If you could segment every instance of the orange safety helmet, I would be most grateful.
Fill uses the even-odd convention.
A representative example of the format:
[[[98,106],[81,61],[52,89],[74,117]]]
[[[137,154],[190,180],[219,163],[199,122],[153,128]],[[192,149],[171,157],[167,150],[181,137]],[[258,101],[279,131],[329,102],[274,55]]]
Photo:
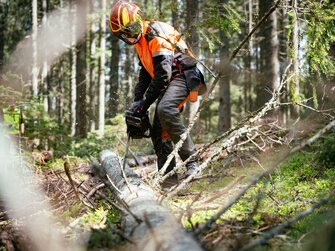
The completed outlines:
[[[141,36],[142,32],[141,16],[139,14],[141,10],[138,6],[133,3],[126,2],[121,0],[117,2],[112,6],[110,14],[109,23],[110,28],[113,34],[125,42],[129,44],[134,44],[138,42]]]

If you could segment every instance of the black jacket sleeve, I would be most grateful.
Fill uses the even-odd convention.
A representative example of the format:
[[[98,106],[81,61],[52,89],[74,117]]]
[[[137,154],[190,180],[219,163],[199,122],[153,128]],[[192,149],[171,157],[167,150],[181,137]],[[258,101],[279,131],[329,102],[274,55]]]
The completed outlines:
[[[140,62],[141,69],[140,70],[138,82],[135,87],[135,96],[134,101],[138,101],[144,98],[144,94],[148,88],[149,85],[152,79],[150,75],[142,65]]]
[[[154,77],[149,85],[149,86],[145,94],[145,97],[143,105],[145,110],[149,108],[152,103],[154,103],[161,93],[161,92],[165,90],[169,83],[171,78],[172,72],[173,55],[160,55],[153,57],[154,73]]]

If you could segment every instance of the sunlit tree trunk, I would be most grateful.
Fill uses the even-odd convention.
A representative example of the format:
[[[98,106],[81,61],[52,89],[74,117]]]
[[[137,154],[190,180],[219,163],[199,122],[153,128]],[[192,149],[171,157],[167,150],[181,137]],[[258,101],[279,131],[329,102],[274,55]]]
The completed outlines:
[[[105,12],[106,14],[106,0],[102,0],[101,13],[103,13],[102,18],[101,16],[100,33],[100,58],[99,87],[99,127],[98,125],[99,131],[99,135],[101,138],[104,134],[105,118],[105,72],[106,52],[105,54],[106,48],[106,21],[104,15]]]
[[[91,59],[90,64],[89,70],[90,68],[90,79],[89,94],[90,106],[89,110],[90,124],[90,131],[93,131],[97,129],[98,119],[97,112],[98,114],[98,94],[97,96],[98,91],[98,87],[97,85],[99,81],[97,81],[98,74],[97,73],[97,68],[96,60],[94,60],[93,56],[95,55],[96,51],[96,38],[94,34],[93,29],[94,24],[92,24],[92,27],[90,41],[90,55]]]
[[[94,36],[92,28],[92,22],[90,17],[89,16],[87,23],[87,28],[86,26],[87,31],[86,36],[86,75],[87,97],[87,102],[88,124],[87,126],[89,131],[93,131],[94,129],[92,125],[93,118],[92,114],[94,113],[91,111],[95,110],[94,105],[92,101],[93,97],[92,92],[92,84],[93,86],[91,74],[93,65],[93,59],[91,54],[91,50],[92,36]],[[93,2],[89,1],[87,5],[88,11],[90,14],[93,10]]]
[[[32,0],[32,25],[33,23],[32,30],[32,56],[33,54],[32,60],[33,58],[32,67],[32,92],[33,96],[37,96],[38,94],[38,76],[39,72],[37,60],[37,39],[38,19],[38,9],[37,0]]]
[[[272,25],[271,34],[271,62],[272,80],[271,78],[272,84],[272,89],[276,89],[279,87],[280,81],[280,74],[279,53],[279,48],[278,29],[278,25],[277,14],[275,10],[271,15],[271,21]]]
[[[64,100],[67,96],[65,93],[64,88],[65,90],[64,83],[66,81],[58,80],[57,87],[57,93],[58,93],[56,101],[56,117],[57,115],[59,125],[64,125],[65,118],[64,117]],[[57,69],[58,69],[57,74],[54,75],[57,76],[64,76],[64,59],[61,59],[58,63]],[[64,5],[63,1],[61,0],[60,1],[59,6],[61,10],[63,9]],[[61,21],[59,22],[63,23],[63,20],[61,16]]]
[[[252,77],[255,70],[254,63],[253,62],[255,54],[254,51],[254,46],[253,37],[251,37],[248,43],[249,55],[245,58],[248,69],[246,83],[244,87],[244,94],[245,104],[244,108],[246,114],[247,113],[253,111],[253,105],[252,94],[253,90],[252,87],[253,79]],[[248,0],[247,5],[247,11],[248,23],[248,32],[250,33],[253,27],[253,0]]]
[[[44,110],[47,112],[49,112],[50,107],[51,103],[50,94],[50,90],[48,80],[48,66],[46,58],[48,53],[46,50],[42,52],[45,54],[43,55],[44,59],[43,64],[41,76],[41,81],[43,88],[43,100]],[[42,3],[43,14],[42,23],[43,27],[46,27],[47,25],[47,14],[48,2],[47,0],[43,0]],[[43,44],[43,48],[47,48],[47,46]]]
[[[227,64],[229,51],[229,41],[226,35],[220,30],[220,38],[225,47],[221,48],[219,54],[220,60],[220,64],[224,73],[224,78],[221,78],[219,85],[219,90],[220,100],[218,114],[219,112],[218,125],[218,133],[229,130],[231,126],[231,106],[230,101],[231,103],[230,96],[230,80],[229,71],[225,65]],[[218,3],[220,12],[226,12],[222,5],[228,3],[228,0],[219,0]]]
[[[73,2],[70,7],[72,14],[72,26],[71,28],[72,32],[71,53],[70,51],[71,61],[71,81],[70,102],[70,106],[71,104],[70,113],[70,135],[73,136],[76,134],[76,108],[77,104],[76,103],[77,89],[76,84],[77,86],[76,79],[76,66],[77,62],[76,45],[76,24],[77,20],[76,15],[76,6]]]
[[[300,88],[299,77],[299,35],[298,14],[298,0],[292,0],[292,5],[294,12],[293,20],[292,41],[292,45],[293,49],[292,53],[293,65],[293,72],[294,76],[293,80],[293,84],[290,89],[292,102],[293,101],[295,102],[299,101]],[[294,118],[298,117],[299,111],[299,106],[297,105],[293,105],[291,111],[292,115],[290,115]]]
[[[64,115],[64,100],[67,96],[66,94],[65,96],[65,91],[64,82],[66,81],[58,80],[57,91],[58,95],[57,100],[57,105],[56,112],[57,110],[58,123],[61,125],[63,125],[65,120]],[[56,76],[64,76],[64,72],[63,59],[60,63],[59,61],[59,68],[57,72],[59,74]]]
[[[119,65],[120,55],[119,42],[117,37],[112,35],[110,41],[111,39],[111,50],[112,52],[110,64],[110,88],[109,95],[110,93],[109,106],[109,114],[113,117],[117,114],[119,106],[120,99],[119,90]]]

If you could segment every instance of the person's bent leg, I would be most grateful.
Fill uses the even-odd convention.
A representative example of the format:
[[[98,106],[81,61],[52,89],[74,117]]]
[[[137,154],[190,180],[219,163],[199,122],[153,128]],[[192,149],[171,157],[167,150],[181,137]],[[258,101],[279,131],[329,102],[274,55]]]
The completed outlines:
[[[153,143],[156,156],[157,156],[157,166],[159,171],[164,165],[167,159],[168,155],[172,152],[173,148],[173,145],[170,139],[162,139],[162,130],[157,112],[157,108],[156,110],[151,133],[151,139]],[[165,172],[165,174],[166,174],[172,170],[176,166],[176,162],[175,158],[173,158],[170,163]]]
[[[157,107],[157,111],[162,128],[167,131],[170,137],[175,144],[180,140],[182,134],[186,132],[186,128],[182,121],[181,122],[180,113],[178,107],[188,95],[188,90],[183,76],[179,76],[174,79],[171,82],[164,94]],[[179,150],[179,154],[182,160],[184,161],[197,151],[190,136],[189,134]],[[186,175],[190,175],[191,172],[194,172],[198,165],[198,156],[196,156],[186,164],[187,170]]]

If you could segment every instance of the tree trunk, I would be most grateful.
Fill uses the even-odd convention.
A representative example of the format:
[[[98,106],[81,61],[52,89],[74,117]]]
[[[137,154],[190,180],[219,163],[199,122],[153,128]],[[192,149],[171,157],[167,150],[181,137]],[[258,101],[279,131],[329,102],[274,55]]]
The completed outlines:
[[[179,29],[179,10],[178,6],[179,8],[178,2],[174,1],[176,0],[171,0],[171,11],[172,21],[172,25],[174,28]]]
[[[4,120],[4,114],[3,109],[0,105],[0,127],[2,122],[3,124]]]
[[[280,82],[279,75],[278,45],[277,22],[277,16],[276,11],[271,14],[270,18],[263,23],[260,27],[259,37],[261,37],[260,46],[260,75],[261,73],[260,82],[257,86],[257,109],[264,105],[272,96],[272,91],[277,88]],[[275,1],[261,0],[259,2],[259,16],[263,17],[266,12],[271,8]]]
[[[293,79],[293,84],[291,85],[290,92],[290,96],[292,101],[295,102],[299,102],[298,98],[300,94],[299,72],[299,37],[298,12],[298,0],[292,0],[292,4],[294,15],[292,35],[292,47],[293,72],[295,75]],[[299,113],[299,106],[297,105],[293,105],[291,110],[291,114],[292,118],[297,118],[297,117]]]
[[[103,14],[101,18],[100,31],[100,58],[99,87],[99,118],[98,133],[100,137],[103,137],[104,133],[105,119],[105,70],[106,52],[105,54],[106,48],[106,21],[104,15],[105,12],[106,14],[106,0],[102,0],[101,5],[102,10],[101,11]]]
[[[77,87],[77,92],[76,101],[77,105],[76,110],[77,114],[76,115],[77,119],[76,128],[76,135],[85,138],[87,135],[87,101],[86,92],[87,94],[86,79],[86,39],[85,39],[79,43],[76,48],[77,52],[76,77]]]
[[[37,0],[32,0],[32,19],[33,23],[32,30],[32,56],[33,54],[32,60],[33,58],[32,67],[32,93],[35,98],[38,94],[38,76],[39,72],[37,60],[38,60],[37,43],[37,39],[38,19],[38,7]]]
[[[124,64],[124,93],[125,99],[124,97],[125,103],[128,106],[132,103],[133,99],[133,95],[132,88],[133,90],[132,84],[133,86],[132,75],[132,67],[131,60],[128,59],[133,57],[133,56],[129,47],[127,47],[125,48],[126,60]]]
[[[111,38],[111,47],[112,54],[110,64],[110,88],[109,95],[110,93],[109,106],[109,113],[112,117],[116,116],[116,115],[118,111],[118,105],[120,97],[119,92],[119,63],[120,57],[119,40],[116,36],[112,35]]]
[[[5,34],[7,22],[7,15],[8,7],[6,2],[0,2],[0,68],[2,68],[4,61],[4,57],[5,39]]]
[[[158,197],[150,187],[144,183],[127,165],[124,171],[125,175],[122,174],[122,168],[119,161],[119,157],[115,153],[108,151],[103,151],[99,157],[101,165],[98,170],[103,177],[105,183],[112,191],[118,202],[120,207],[125,206],[125,209],[123,213],[122,226],[124,230],[124,234],[132,241],[136,244],[136,250],[154,251],[159,250],[173,251],[190,250],[195,251],[202,250],[198,244],[186,231],[181,228],[171,213],[158,201]],[[123,179],[126,175],[127,180]]]
[[[65,120],[64,117],[64,100],[67,95],[65,95],[65,90],[64,81],[60,80],[58,80],[58,96],[57,101],[58,99],[57,106],[57,113],[58,121],[59,125],[63,125]],[[58,71],[60,72],[59,76],[64,76],[64,72],[63,59],[60,63]]]
[[[89,71],[89,104],[89,111],[90,131],[94,131],[97,129],[98,119],[97,113],[98,109],[98,99],[97,95],[98,91],[98,75],[97,64],[95,58],[94,58],[97,52],[96,51],[96,44],[97,36],[95,36],[95,27],[96,25],[93,21],[90,25],[89,48],[90,53],[89,54],[89,61],[90,61],[88,65]],[[94,7],[92,5],[92,12]]]
[[[218,133],[220,133],[229,130],[231,126],[231,106],[230,101],[231,103],[230,96],[230,77],[229,75],[230,71],[227,65],[229,54],[229,41],[226,35],[223,31],[220,31],[220,36],[221,40],[224,45],[224,47],[220,49],[219,55],[220,59],[221,70],[224,71],[224,79],[221,79],[219,83],[220,88],[219,92],[220,98],[219,111],[218,128]],[[219,0],[218,3],[220,12],[226,12],[222,5],[228,3],[228,0]]]
[[[198,35],[196,24],[198,23],[199,15],[199,4],[198,0],[187,0],[186,3],[186,10],[193,10],[191,11],[187,11],[186,14],[186,28],[188,35],[187,39],[187,43],[189,44],[190,49],[196,57],[199,55],[199,33]],[[199,106],[200,102],[199,100],[196,102],[192,103],[190,102],[186,103],[185,109],[185,113],[186,125],[192,120]]]
[[[44,56],[43,54],[44,59],[43,64],[41,76],[41,83],[43,87],[43,103],[45,112],[47,112],[48,114],[50,107],[50,93],[48,81],[48,66],[46,58],[48,53],[46,50],[43,52]],[[47,25],[47,16],[48,0],[43,0],[42,2],[43,16],[42,20],[42,24],[45,28]],[[43,46],[44,48],[48,48],[44,45]]]
[[[253,87],[253,76],[255,69],[254,63],[253,61],[256,55],[255,54],[253,50],[254,50],[254,45],[253,38],[252,36],[249,40],[249,54],[247,58],[246,56],[246,65],[248,65],[247,81],[244,87],[244,94],[245,110],[244,108],[245,114],[246,114],[253,111],[253,101],[252,96],[253,90],[252,85]],[[253,26],[253,0],[248,0],[248,7],[247,5],[248,11],[247,9],[248,17],[248,30],[249,34],[252,30]]]
[[[70,135],[73,136],[76,134],[76,105],[77,107],[76,101],[77,91],[76,84],[77,86],[76,79],[76,67],[77,61],[76,46],[76,24],[77,20],[76,15],[76,5],[72,3],[70,6],[70,10],[72,13],[72,28],[71,26],[72,34],[72,38],[70,55],[71,59],[71,81],[70,102],[71,106],[70,111]]]
[[[87,69],[86,60],[86,36],[81,40],[76,47],[77,54],[76,73],[76,89],[77,87],[76,94],[76,105],[77,103],[76,112],[76,130],[75,135],[85,138],[87,135],[87,103],[88,105],[86,94],[87,96],[87,90],[86,73]],[[82,1],[82,7],[85,11],[81,14],[84,15],[77,19],[77,28],[79,25],[83,25],[83,22],[87,23],[87,8],[86,1]],[[79,37],[79,34],[76,35]]]

